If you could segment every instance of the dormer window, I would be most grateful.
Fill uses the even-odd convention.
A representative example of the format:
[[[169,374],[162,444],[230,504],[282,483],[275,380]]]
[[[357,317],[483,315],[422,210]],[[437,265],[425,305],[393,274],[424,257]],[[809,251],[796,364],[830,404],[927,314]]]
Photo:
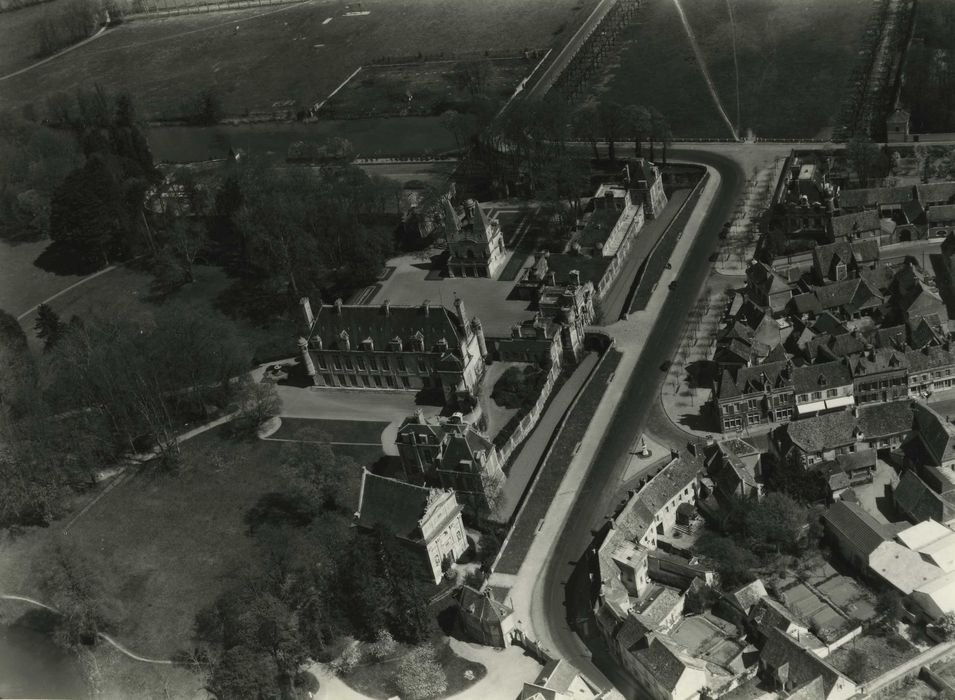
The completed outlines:
[[[372,352],[370,351],[374,351],[374,343],[372,339],[368,337],[361,342],[361,346],[362,350]]]
[[[415,350],[419,352],[424,352],[425,348],[425,342],[423,333],[421,331],[417,331],[413,337],[413,341]]]
[[[339,335],[339,348],[343,350],[348,351],[351,349],[350,344],[350,338],[347,332],[343,330]]]
[[[403,344],[400,338],[396,336],[389,343],[389,350],[396,352],[401,352],[403,348]]]
[[[847,265],[843,262],[839,262],[836,266],[835,273],[835,277],[836,281],[842,281],[847,279]]]
[[[436,347],[439,352],[447,352],[449,348],[449,344],[445,338],[441,338],[436,342]]]

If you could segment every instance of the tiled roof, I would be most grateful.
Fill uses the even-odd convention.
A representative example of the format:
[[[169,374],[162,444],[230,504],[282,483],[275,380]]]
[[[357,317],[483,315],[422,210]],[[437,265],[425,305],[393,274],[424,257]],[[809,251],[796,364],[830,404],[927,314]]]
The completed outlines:
[[[907,201],[912,201],[915,195],[913,187],[909,186],[892,187],[846,190],[841,191],[839,195],[839,206],[844,209],[850,209],[892,204],[901,204]]]
[[[902,324],[878,329],[875,334],[876,345],[881,348],[904,349],[906,342],[906,327]]]
[[[937,314],[928,314],[930,315],[913,318],[909,323],[910,331],[910,343],[913,348],[917,349],[925,349],[925,346],[942,342],[947,335]]]
[[[858,435],[863,439],[870,440],[895,436],[908,432],[912,424],[912,413],[908,399],[892,402],[866,404],[856,408],[857,416],[847,410],[824,414],[791,422],[786,427],[789,438],[795,446],[809,454],[817,454],[829,449],[852,444]]]
[[[457,595],[460,608],[482,622],[498,623],[514,612],[511,608],[491,598],[488,594],[480,592],[464,584]]]
[[[791,637],[776,629],[769,637],[760,654],[761,661],[770,669],[778,669],[788,665],[788,680],[797,686],[801,686],[821,676],[827,695],[838,682],[853,689],[855,684],[835,668]]]
[[[852,384],[852,375],[844,362],[836,360],[830,362],[793,368],[793,381],[794,389],[797,394],[809,393]]]
[[[359,508],[359,525],[372,528],[380,524],[402,538],[417,541],[421,539],[420,522],[427,512],[431,498],[444,493],[439,490],[415,485],[395,479],[380,476],[364,471],[363,476]],[[454,498],[449,492],[447,496]]]
[[[340,313],[334,305],[323,305],[319,308],[310,336],[312,341],[320,338],[325,349],[344,349],[344,332],[347,336],[351,350],[360,349],[362,342],[367,339],[373,341],[375,351],[386,351],[390,342],[396,338],[400,340],[405,351],[412,350],[417,333],[421,335],[425,350],[429,352],[436,352],[438,342],[443,339],[447,341],[449,350],[454,351],[460,349],[462,330],[455,314],[441,306],[388,306],[342,305]]]
[[[927,346],[919,350],[910,350],[905,353],[911,373],[925,372],[955,365],[955,353],[938,346]]]
[[[834,238],[853,237],[858,233],[878,231],[880,227],[879,217],[877,212],[873,210],[859,212],[846,214],[832,217],[832,224],[833,234]]]
[[[916,185],[916,189],[919,195],[919,199],[926,204],[939,201],[944,202],[951,202],[955,197],[955,182],[943,182],[939,183],[921,183]]]
[[[639,647],[631,652],[641,666],[648,670],[662,687],[674,690],[688,668],[692,666],[691,662],[686,657],[679,653],[668,644],[664,642],[662,637],[652,633],[649,644],[645,647]]]
[[[903,472],[898,485],[893,492],[893,498],[898,509],[917,522],[931,519],[941,522],[947,521],[955,517],[955,504],[947,497],[933,491],[912,469]]]
[[[938,223],[955,221],[955,204],[951,204],[949,205],[941,205],[931,207],[928,212],[928,221],[931,223]]]
[[[639,621],[650,628],[655,629],[670,615],[675,608],[682,607],[682,595],[679,590],[666,586],[655,585],[645,598],[635,603],[632,613]]]
[[[955,459],[955,426],[951,425],[946,418],[942,416],[933,409],[921,402],[915,402],[915,426],[919,440],[928,450],[928,456],[936,463],[932,466],[937,466]]]
[[[829,508],[823,517],[826,527],[836,533],[850,544],[856,552],[866,558],[880,545],[889,538],[882,524],[862,509],[858,504],[838,501]]]
[[[757,579],[734,592],[730,596],[733,601],[745,614],[749,614],[750,611],[760,600],[768,595],[766,588],[761,579]]]
[[[799,448],[808,454],[814,454],[840,446],[851,444],[855,440],[856,418],[851,411],[838,411],[791,422],[785,427],[791,441]]]
[[[904,352],[886,348],[878,348],[866,353],[850,359],[850,368],[854,377],[862,377],[887,372],[907,370],[908,362]]]

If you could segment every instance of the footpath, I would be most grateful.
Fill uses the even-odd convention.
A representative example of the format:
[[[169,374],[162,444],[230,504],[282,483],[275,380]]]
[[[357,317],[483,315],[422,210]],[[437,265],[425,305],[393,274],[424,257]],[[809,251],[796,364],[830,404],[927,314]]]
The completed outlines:
[[[607,328],[615,340],[615,349],[622,354],[601,401],[597,407],[551,503],[535,531],[534,538],[516,574],[493,573],[489,585],[510,588],[509,596],[521,628],[527,636],[536,640],[545,648],[553,650],[558,646],[551,635],[551,625],[564,622],[548,620],[543,587],[546,570],[551,561],[556,543],[566,523],[573,504],[583,489],[598,487],[585,484],[585,476],[610,424],[617,405],[635,368],[641,352],[660,313],[671,281],[677,278],[689,250],[720,187],[721,179],[717,170],[708,167],[708,180],[677,244],[672,255],[672,269],[663,271],[656,290],[652,294],[644,310],[631,314],[627,320],[618,322]],[[595,681],[608,688],[612,684],[594,668],[584,670]],[[619,484],[606,484],[602,488],[616,489]]]

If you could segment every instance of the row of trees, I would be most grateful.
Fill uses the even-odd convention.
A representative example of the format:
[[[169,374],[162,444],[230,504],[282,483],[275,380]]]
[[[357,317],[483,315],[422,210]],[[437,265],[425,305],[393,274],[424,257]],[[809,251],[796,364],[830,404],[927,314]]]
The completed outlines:
[[[59,5],[54,9],[49,10],[34,24],[35,46],[36,56],[41,57],[50,55],[90,36],[103,19],[107,8],[101,0],[72,0],[66,4]]]

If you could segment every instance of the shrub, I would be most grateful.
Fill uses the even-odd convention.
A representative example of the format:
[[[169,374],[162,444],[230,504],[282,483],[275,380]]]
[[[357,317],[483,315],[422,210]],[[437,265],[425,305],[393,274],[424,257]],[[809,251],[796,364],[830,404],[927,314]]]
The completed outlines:
[[[386,629],[380,629],[377,634],[376,640],[367,647],[369,654],[375,659],[380,661],[394,655],[397,649],[397,644],[390,632]]]
[[[331,665],[334,672],[338,675],[348,675],[356,668],[361,661],[362,655],[357,641],[349,638],[341,654]]]
[[[431,644],[425,644],[411,650],[400,662],[395,678],[395,683],[400,692],[402,698],[410,700],[421,700],[434,697],[444,692],[447,688],[447,677],[444,670],[438,662],[436,652]]]

